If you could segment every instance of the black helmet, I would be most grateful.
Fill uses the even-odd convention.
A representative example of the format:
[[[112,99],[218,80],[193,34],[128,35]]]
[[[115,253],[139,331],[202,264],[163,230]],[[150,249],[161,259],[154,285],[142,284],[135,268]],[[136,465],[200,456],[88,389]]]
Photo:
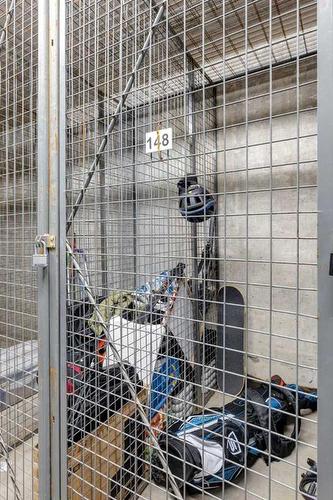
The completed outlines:
[[[177,184],[179,191],[180,200],[179,201],[179,209],[183,217],[185,217],[188,221],[193,223],[202,222],[207,218],[214,214],[215,210],[215,198],[204,187],[199,184],[196,176],[189,176],[181,179]]]

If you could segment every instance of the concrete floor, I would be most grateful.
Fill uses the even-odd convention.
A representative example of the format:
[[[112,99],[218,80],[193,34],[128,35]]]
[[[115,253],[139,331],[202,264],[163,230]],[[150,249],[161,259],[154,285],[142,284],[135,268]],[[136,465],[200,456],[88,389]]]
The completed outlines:
[[[224,491],[220,488],[205,494],[201,493],[195,496],[186,495],[186,500],[206,500],[210,499],[241,500],[267,499],[274,500],[298,500],[302,498],[300,494],[296,494],[295,489],[299,483],[301,473],[305,470],[307,457],[316,458],[316,451],[311,447],[316,446],[316,414],[312,414],[303,421],[300,435],[298,449],[294,451],[287,461],[274,463],[268,468],[262,459],[258,460],[252,469],[247,470],[246,483],[244,478],[233,485],[226,485]],[[18,484],[25,500],[32,500],[32,450],[37,442],[37,435],[14,450],[10,453],[11,462],[16,472]],[[0,500],[16,500],[13,492],[13,488],[6,471],[1,469],[6,468],[4,459],[0,459]],[[174,498],[172,494],[168,493],[154,484],[150,484],[145,490],[140,498],[151,500],[170,500]],[[211,400],[209,406],[216,406],[217,401]],[[271,474],[271,481],[268,479]]]

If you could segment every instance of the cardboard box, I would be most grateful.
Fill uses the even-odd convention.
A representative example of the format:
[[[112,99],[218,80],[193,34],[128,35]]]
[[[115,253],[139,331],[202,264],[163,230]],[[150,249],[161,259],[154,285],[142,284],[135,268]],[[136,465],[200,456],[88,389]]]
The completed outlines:
[[[68,497],[74,500],[84,499],[105,500],[126,500],[134,498],[142,492],[148,483],[146,479],[146,467],[144,462],[146,429],[142,423],[134,402],[130,401],[125,404],[122,409],[110,417],[108,421],[100,425],[96,430],[68,448],[68,481],[67,485]],[[38,448],[34,449],[34,499],[38,500]],[[144,405],[147,400],[147,390],[142,390],[139,395],[140,400]]]

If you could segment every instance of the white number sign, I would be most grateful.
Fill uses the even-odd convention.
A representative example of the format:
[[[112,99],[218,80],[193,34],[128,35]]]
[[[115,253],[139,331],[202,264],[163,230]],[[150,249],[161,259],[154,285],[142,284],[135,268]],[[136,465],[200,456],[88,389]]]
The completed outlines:
[[[146,153],[150,153],[157,152],[165,150],[172,149],[172,128],[165,128],[167,129],[162,129],[155,131],[146,133]]]

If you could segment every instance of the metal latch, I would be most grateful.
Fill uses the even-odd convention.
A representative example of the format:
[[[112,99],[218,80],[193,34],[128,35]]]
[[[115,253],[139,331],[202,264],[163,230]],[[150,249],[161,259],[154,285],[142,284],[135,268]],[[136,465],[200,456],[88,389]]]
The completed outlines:
[[[45,235],[40,235],[36,236],[34,244],[34,251],[32,264],[34,268],[35,267],[46,268],[48,265],[48,249],[55,249],[55,235],[43,234]]]

